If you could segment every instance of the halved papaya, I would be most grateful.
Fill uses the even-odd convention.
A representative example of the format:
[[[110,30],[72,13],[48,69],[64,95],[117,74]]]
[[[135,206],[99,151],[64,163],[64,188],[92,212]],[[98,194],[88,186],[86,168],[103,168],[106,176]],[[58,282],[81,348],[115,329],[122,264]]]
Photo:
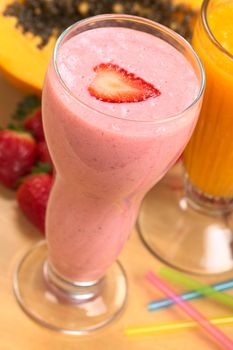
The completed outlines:
[[[39,49],[37,46],[40,39],[29,33],[23,34],[21,29],[15,27],[16,23],[16,18],[12,17],[4,16],[3,13],[7,5],[13,1],[11,0],[1,0],[0,3],[0,68],[6,78],[12,82],[16,86],[27,92],[35,93],[40,95],[48,63],[51,56],[53,47],[55,42],[55,38],[52,38],[49,42],[43,49]]]

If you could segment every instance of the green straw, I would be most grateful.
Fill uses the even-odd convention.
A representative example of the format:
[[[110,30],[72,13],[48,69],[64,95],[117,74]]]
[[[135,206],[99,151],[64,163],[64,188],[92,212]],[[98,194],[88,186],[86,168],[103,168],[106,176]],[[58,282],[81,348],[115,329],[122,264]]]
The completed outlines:
[[[165,267],[161,267],[158,274],[169,281],[174,282],[188,288],[191,288],[203,295],[207,296],[216,300],[226,305],[233,307],[233,297],[229,295],[222,292],[217,291],[212,287],[210,286],[197,281],[187,276],[172,269]]]

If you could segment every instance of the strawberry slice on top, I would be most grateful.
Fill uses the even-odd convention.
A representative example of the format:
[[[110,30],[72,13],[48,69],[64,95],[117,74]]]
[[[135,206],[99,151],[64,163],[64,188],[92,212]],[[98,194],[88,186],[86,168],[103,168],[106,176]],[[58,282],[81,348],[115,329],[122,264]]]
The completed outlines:
[[[144,101],[149,98],[157,97],[161,94],[160,91],[151,84],[115,64],[109,63],[102,63],[94,68],[96,74],[91,84],[88,88],[90,95],[101,101],[105,102],[118,103],[127,103]]]

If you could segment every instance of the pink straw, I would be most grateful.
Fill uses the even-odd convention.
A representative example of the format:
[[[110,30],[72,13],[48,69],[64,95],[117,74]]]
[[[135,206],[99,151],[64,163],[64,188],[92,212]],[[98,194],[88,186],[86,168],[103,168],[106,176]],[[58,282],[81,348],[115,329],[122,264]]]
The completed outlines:
[[[182,309],[194,320],[202,327],[221,345],[223,349],[233,350],[233,341],[230,339],[216,327],[212,324],[198,311],[189,304],[184,301],[168,284],[153,273],[153,272],[149,271],[146,275],[146,279],[152,283],[156,287],[161,291],[170,299]]]

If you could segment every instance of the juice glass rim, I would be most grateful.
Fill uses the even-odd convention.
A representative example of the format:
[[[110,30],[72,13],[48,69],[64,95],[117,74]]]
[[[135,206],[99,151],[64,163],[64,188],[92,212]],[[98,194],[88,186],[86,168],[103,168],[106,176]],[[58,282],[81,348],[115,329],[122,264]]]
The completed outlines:
[[[224,48],[214,35],[209,25],[208,20],[208,14],[207,14],[209,3],[213,0],[204,0],[202,4],[201,11],[201,16],[202,22],[207,33],[210,39],[215,46],[227,56],[232,60],[233,60],[233,54],[232,54],[225,48]]]
[[[76,22],[72,25],[67,28],[58,38],[55,45],[53,52],[52,63],[56,74],[60,83],[65,90],[75,101],[94,112],[103,116],[119,120],[123,120],[129,122],[148,124],[162,124],[180,119],[184,116],[185,113],[198,103],[202,96],[204,91],[206,82],[205,71],[202,63],[198,55],[189,42],[180,35],[172,30],[158,23],[141,17],[129,15],[121,14],[103,14],[101,15],[93,16]],[[93,21],[114,20],[123,20],[135,22],[147,25],[153,28],[157,29],[166,34],[172,36],[176,41],[181,43],[181,45],[185,47],[190,51],[197,63],[200,71],[201,80],[199,90],[197,95],[194,99],[190,105],[180,112],[163,119],[149,120],[143,120],[127,119],[109,114],[103,112],[97,109],[90,106],[75,96],[66,84],[63,79],[60,73],[58,68],[57,61],[58,51],[63,41],[70,32],[79,26],[89,24]]]

